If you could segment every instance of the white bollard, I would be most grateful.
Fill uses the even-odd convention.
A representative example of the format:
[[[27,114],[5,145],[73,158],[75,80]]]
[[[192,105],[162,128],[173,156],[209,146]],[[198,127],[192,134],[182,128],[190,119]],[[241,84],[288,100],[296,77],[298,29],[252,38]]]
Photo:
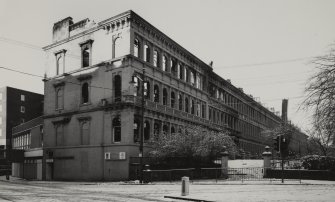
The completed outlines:
[[[181,193],[182,191],[181,195],[183,196],[185,196],[189,195],[189,177],[182,177],[182,189]]]

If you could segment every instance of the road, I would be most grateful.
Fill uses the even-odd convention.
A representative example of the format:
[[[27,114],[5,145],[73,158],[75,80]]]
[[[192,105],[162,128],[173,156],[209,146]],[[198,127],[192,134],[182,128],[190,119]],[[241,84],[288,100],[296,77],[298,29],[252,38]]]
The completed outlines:
[[[145,185],[139,185],[120,183],[96,183],[74,182],[44,182],[32,181],[14,180],[8,181],[0,180],[0,201],[44,201],[48,202],[69,201],[125,201],[129,202],[138,201],[177,201],[179,200],[163,198],[166,196],[180,196],[181,187],[180,183],[164,183]],[[254,183],[248,183],[218,184],[214,182],[208,184],[196,183],[190,185],[190,194],[187,198],[202,199],[212,201],[330,201],[334,201],[335,195],[335,183],[324,182],[326,183],[316,184],[312,182],[303,184],[286,184]]]

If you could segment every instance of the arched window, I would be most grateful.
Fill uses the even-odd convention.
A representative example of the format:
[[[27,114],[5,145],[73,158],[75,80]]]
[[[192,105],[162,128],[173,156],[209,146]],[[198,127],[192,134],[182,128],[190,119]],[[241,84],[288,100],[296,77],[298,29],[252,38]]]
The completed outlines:
[[[168,71],[167,68],[167,58],[164,54],[163,56],[162,61],[162,70],[164,71]]]
[[[195,103],[193,99],[191,99],[191,114],[195,114]]]
[[[144,84],[144,95],[146,99],[150,99],[150,82],[146,81]]]
[[[146,141],[150,139],[150,125],[149,121],[145,121],[144,124],[144,140]]]
[[[171,130],[171,134],[174,134],[175,133],[175,129],[172,125]]]
[[[187,97],[185,99],[185,112],[189,112],[189,101]]]
[[[165,87],[163,90],[163,105],[167,105],[167,97],[168,95],[167,90]]]
[[[89,86],[87,82],[86,82],[82,85],[81,96],[81,103],[84,104],[89,102]]]
[[[166,134],[164,135],[168,134],[169,128],[168,130],[168,125],[163,125],[163,134]]]
[[[134,55],[135,57],[139,57],[140,43],[138,39],[135,39],[134,42]]]
[[[148,45],[144,45],[144,59],[146,62],[150,62],[150,49]]]
[[[134,134],[134,142],[139,142],[140,140],[140,123],[138,119],[134,119],[134,123],[133,128],[134,126],[133,130]]]
[[[63,90],[62,88],[58,88],[56,91],[56,109],[62,109],[63,107]]]
[[[121,140],[121,122],[120,117],[115,117],[113,120],[112,124],[113,128],[113,142],[120,142]]]
[[[182,95],[180,94],[178,94],[179,110],[182,110],[183,108],[183,102]]]
[[[83,63],[82,67],[85,68],[83,67],[88,67],[90,64],[90,49],[88,48],[84,48],[82,51],[82,65]]]
[[[121,77],[120,75],[116,75],[114,78],[114,93],[115,101],[117,102],[121,101]]]
[[[159,89],[158,85],[155,85],[154,88],[154,102],[159,103]]]
[[[153,65],[156,67],[160,66],[159,65],[160,60],[159,59],[159,55],[158,51],[154,50],[153,59]]]
[[[172,90],[171,95],[171,108],[174,108],[175,106],[175,94]]]
[[[57,60],[56,63],[56,74],[59,75],[63,73],[64,73],[63,68],[62,69],[63,65],[62,62],[63,64],[63,59],[62,55],[58,54],[60,55],[55,59]]]

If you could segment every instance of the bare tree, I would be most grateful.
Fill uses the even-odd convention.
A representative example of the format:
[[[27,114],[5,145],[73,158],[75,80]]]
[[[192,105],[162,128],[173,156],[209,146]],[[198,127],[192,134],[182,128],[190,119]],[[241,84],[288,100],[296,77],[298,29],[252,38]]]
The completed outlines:
[[[335,50],[333,47],[328,54],[323,56],[316,57],[311,63],[316,67],[318,71],[310,78],[306,88],[305,89],[305,93],[307,94],[307,98],[304,100],[303,105],[306,109],[313,109],[313,131],[311,134],[311,140],[318,145],[319,145],[320,149],[325,156],[329,154],[329,149],[334,145],[335,129]]]

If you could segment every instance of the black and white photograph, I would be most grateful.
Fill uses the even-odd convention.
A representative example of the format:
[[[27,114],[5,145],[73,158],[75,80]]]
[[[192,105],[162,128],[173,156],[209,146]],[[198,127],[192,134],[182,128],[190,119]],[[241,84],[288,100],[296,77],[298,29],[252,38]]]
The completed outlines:
[[[335,0],[111,0],[0,0],[0,202],[62,202],[93,201],[142,202],[146,201],[177,202],[181,201],[214,202],[236,201],[241,202],[296,202],[335,201]]]

